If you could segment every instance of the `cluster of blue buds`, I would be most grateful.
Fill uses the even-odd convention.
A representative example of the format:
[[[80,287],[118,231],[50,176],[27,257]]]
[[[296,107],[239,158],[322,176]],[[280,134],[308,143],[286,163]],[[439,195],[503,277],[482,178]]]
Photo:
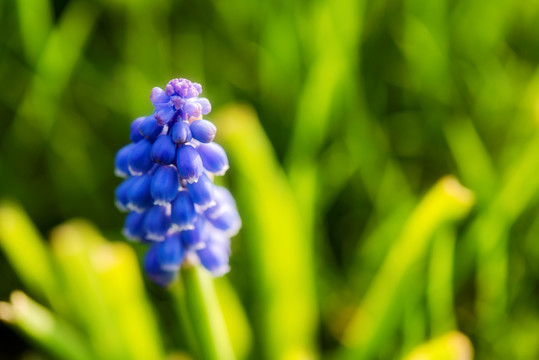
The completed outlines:
[[[156,109],[152,115],[135,119],[131,125],[130,138],[132,142],[118,151],[115,160],[115,174],[126,179],[115,190],[116,204],[119,209],[129,213],[126,218],[123,232],[127,239],[151,244],[144,258],[144,267],[149,279],[162,286],[166,286],[175,279],[182,264],[201,264],[217,277],[229,271],[230,237],[236,235],[241,225],[235,202],[228,189],[213,184],[213,176],[224,174],[228,168],[228,159],[222,147],[213,141],[217,128],[209,121],[201,118],[212,110],[209,100],[200,96],[202,89],[200,85],[185,79],[173,79],[162,89],[157,87],[152,90],[150,99]]]

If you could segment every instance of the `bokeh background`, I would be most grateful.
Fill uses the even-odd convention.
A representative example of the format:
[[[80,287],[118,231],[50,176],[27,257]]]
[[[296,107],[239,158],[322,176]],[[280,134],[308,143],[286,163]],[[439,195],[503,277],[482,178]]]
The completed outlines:
[[[223,181],[236,197],[244,228],[233,241],[232,272],[215,283],[237,358],[252,359],[395,359],[414,351],[430,353],[433,359],[471,358],[471,345],[477,359],[539,359],[538,277],[539,273],[539,132],[539,1],[487,0],[284,1],[50,0],[3,0],[0,7],[0,197],[10,199],[0,210],[0,274],[0,300],[9,301],[11,292],[20,288],[95,346],[95,333],[72,311],[54,307],[52,297],[90,313],[98,300],[68,296],[81,291],[82,284],[58,285],[56,295],[39,293],[45,282],[33,273],[49,251],[49,240],[33,239],[45,247],[36,250],[24,225],[23,208],[44,239],[52,237],[52,264],[76,235],[51,229],[72,218],[87,218],[109,241],[122,242],[123,215],[113,206],[113,191],[120,181],[113,176],[114,152],[128,142],[129,122],[152,111],[149,91],[176,76],[200,82],[214,109],[207,118],[218,124],[217,139],[229,153],[231,169]],[[138,295],[165,353],[181,358],[190,353],[184,335],[175,330],[174,299],[145,281]],[[71,349],[49,347],[20,327],[1,324],[0,329],[0,359],[81,358],[85,345]],[[115,287],[105,288],[103,297],[117,301]],[[135,317],[124,321],[132,328],[145,322]],[[140,275],[134,262],[127,272],[138,279]]]

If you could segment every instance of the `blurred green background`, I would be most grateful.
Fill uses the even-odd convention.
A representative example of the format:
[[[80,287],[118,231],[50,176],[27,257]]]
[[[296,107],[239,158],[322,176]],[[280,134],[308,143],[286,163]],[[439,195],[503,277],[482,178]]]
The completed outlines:
[[[152,111],[149,91],[176,76],[200,82],[214,109],[208,118],[218,125],[217,139],[229,153],[231,168],[224,181],[236,197],[244,228],[233,241],[230,274],[214,283],[236,358],[250,359],[393,359],[425,353],[433,359],[470,359],[472,342],[476,359],[538,359],[539,191],[539,1],[481,0],[290,1],[6,0],[0,2],[0,197],[11,199],[0,206],[0,318],[14,326],[0,325],[0,359],[132,359],[173,354],[171,359],[199,358],[200,341],[183,322],[193,303],[180,304],[189,276],[171,294],[142,281],[131,248],[140,255],[143,247],[123,246],[121,232],[124,216],[113,206],[113,191],[120,181],[113,176],[113,154],[128,141],[129,122]],[[51,232],[54,227],[75,217],[88,219],[108,240],[104,240],[89,224],[75,221]],[[39,330],[44,316],[55,330],[45,338]],[[49,246],[32,228],[21,209],[25,210]]]

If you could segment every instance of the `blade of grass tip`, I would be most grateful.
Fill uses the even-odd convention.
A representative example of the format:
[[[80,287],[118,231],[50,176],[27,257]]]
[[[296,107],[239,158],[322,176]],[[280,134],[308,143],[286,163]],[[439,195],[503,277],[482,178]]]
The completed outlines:
[[[181,276],[185,289],[186,302],[191,322],[197,338],[200,344],[200,348],[204,359],[209,360],[228,360],[235,359],[234,353],[230,341],[223,314],[216,294],[212,276],[206,270],[199,266],[192,266],[181,269]]]
[[[427,299],[430,323],[430,333],[436,336],[440,335],[455,328],[456,324],[453,308],[453,271],[455,244],[456,238],[455,229],[448,227],[443,227],[436,234],[432,244],[431,255],[429,259]]]
[[[463,183],[472,190],[476,194],[478,203],[482,203],[487,202],[494,190],[496,185],[496,174],[491,159],[470,119],[456,119],[445,124],[444,128],[444,132],[452,154],[460,173]],[[473,161],[470,161],[470,156],[473,156]]]
[[[72,315],[85,330],[92,343],[96,353],[100,359],[125,359],[127,355],[127,345],[121,341],[120,330],[116,323],[112,321],[112,315],[107,305],[105,296],[99,286],[98,277],[91,264],[90,253],[92,249],[106,242],[91,225],[81,220],[73,220],[54,229],[51,234],[51,243],[53,252],[61,270],[67,286],[62,293],[68,299],[73,311]]]
[[[43,239],[35,227],[22,208],[16,203],[3,199],[0,203],[0,245],[11,265],[14,269],[29,291],[40,299],[46,299],[54,308],[58,310],[62,309],[65,304],[61,296],[60,288],[57,280],[53,261]]]
[[[238,195],[238,204],[243,220],[247,251],[249,255],[256,306],[260,311],[256,316],[260,343],[267,358],[274,359],[294,358],[303,355],[308,358],[312,357],[318,317],[314,280],[314,270],[311,238],[307,236],[301,215],[283,171],[253,109],[245,105],[231,105],[215,115],[220,131],[217,135],[229,154],[236,182],[235,190]]]
[[[239,359],[246,359],[250,352],[252,345],[252,331],[246,313],[236,292],[226,277],[215,278],[216,292],[225,321],[235,355]]]
[[[52,128],[56,118],[56,113],[59,102],[59,96],[66,87],[77,62],[82,55],[83,48],[90,36],[99,14],[101,7],[95,3],[81,0],[69,2],[61,17],[58,25],[51,31],[40,57],[36,65],[36,72],[28,89],[17,110],[17,120],[13,122],[12,135],[21,141],[32,142],[31,146],[35,146],[35,141],[45,139]],[[39,139],[27,136],[28,128],[35,130],[40,135]],[[35,110],[39,109],[38,115]]]
[[[16,291],[11,296],[11,303],[0,302],[0,320],[10,324],[56,359],[73,360],[89,360],[96,359],[85,339],[69,324],[58,318],[46,308],[33,301],[20,291]]]
[[[128,359],[138,360],[163,359],[163,343],[160,337],[155,315],[146,295],[142,277],[136,256],[131,247],[124,243],[107,243],[93,249],[90,255],[92,265],[98,276],[99,284],[113,319],[119,330],[119,335],[129,351]]]
[[[418,347],[405,357],[402,360],[472,360],[474,351],[472,344],[468,338],[464,334],[454,331],[432,340]]]
[[[464,217],[469,211],[474,202],[474,196],[469,190],[461,186],[455,178],[449,176],[441,179],[424,197],[411,215],[399,239],[394,243],[343,336],[343,343],[350,349],[343,354],[345,358],[363,359],[370,358],[381,345],[385,336],[390,333],[394,325],[392,321],[396,318],[398,311],[399,294],[407,280],[409,271],[424,255],[427,249],[429,241],[436,230],[450,222],[454,222]]]
[[[19,20],[20,30],[22,41],[26,55],[30,63],[34,64],[38,58],[42,50],[44,44],[51,29],[52,23],[52,11],[50,1],[46,0],[16,0]]]

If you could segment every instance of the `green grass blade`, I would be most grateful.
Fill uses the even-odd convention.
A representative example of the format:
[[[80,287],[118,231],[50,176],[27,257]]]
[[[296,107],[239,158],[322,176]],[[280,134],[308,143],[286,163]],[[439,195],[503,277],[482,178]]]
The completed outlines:
[[[430,328],[431,334],[437,336],[454,329],[456,325],[455,315],[453,309],[453,272],[454,256],[456,237],[455,230],[448,227],[439,230],[435,236],[433,241],[429,263],[427,296],[430,324]]]
[[[49,252],[42,237],[24,211],[19,205],[10,201],[4,200],[0,202],[0,245],[12,267],[30,292],[41,299],[45,299],[53,306],[57,309],[62,307],[63,302],[60,291],[60,287],[57,280],[54,265]]]
[[[188,311],[195,333],[200,344],[200,348],[204,359],[209,360],[231,360],[235,358],[223,315],[221,309],[215,290],[212,276],[204,269],[199,266],[192,266],[181,270],[182,281],[185,287],[185,294]]]
[[[398,316],[398,300],[404,284],[408,279],[407,275],[412,267],[423,258],[432,236],[440,227],[464,217],[468,212],[473,204],[474,200],[472,193],[460,185],[457,180],[451,177],[445,177],[440,180],[425,196],[411,215],[398,241],[394,243],[351,322],[344,334],[343,341],[350,350],[344,355],[348,358],[361,359],[369,359],[382,344],[383,340],[392,330],[396,316]]]
[[[11,325],[31,340],[44,349],[56,359],[67,360],[93,360],[95,357],[86,341],[81,334],[76,331],[71,325],[58,318],[47,309],[27,297],[24,293],[17,291],[12,294],[10,303],[0,302],[0,319],[5,322]]]
[[[72,317],[83,328],[90,339],[96,354],[102,359],[127,359],[127,345],[122,341],[117,323],[113,322],[111,312],[106,301],[105,295],[99,285],[98,277],[91,263],[90,254],[93,249],[102,245],[106,242],[91,225],[81,220],[73,220],[54,229],[51,235],[52,249],[67,286],[62,291],[64,297],[69,300],[72,310]]]
[[[94,249],[90,255],[93,267],[97,274],[100,286],[107,305],[112,315],[112,319],[116,324],[119,334],[129,353],[128,360],[141,360],[160,359],[164,358],[163,349],[163,344],[160,337],[158,325],[156,321],[154,312],[147,298],[137,258],[132,248],[128,244],[116,242],[104,244]]]
[[[50,0],[17,0],[17,6],[22,42],[27,56],[31,63],[35,63],[39,56],[45,43],[51,29],[52,23],[52,10]]]
[[[267,358],[280,359],[303,355],[312,357],[318,316],[314,283],[312,244],[304,229],[303,219],[283,171],[276,158],[273,150],[253,110],[249,106],[233,105],[215,115],[220,129],[217,141],[222,141],[231,161],[231,175],[236,180],[235,193],[243,220],[246,251],[249,257],[256,301],[260,312],[255,314],[258,324],[257,332]]]

